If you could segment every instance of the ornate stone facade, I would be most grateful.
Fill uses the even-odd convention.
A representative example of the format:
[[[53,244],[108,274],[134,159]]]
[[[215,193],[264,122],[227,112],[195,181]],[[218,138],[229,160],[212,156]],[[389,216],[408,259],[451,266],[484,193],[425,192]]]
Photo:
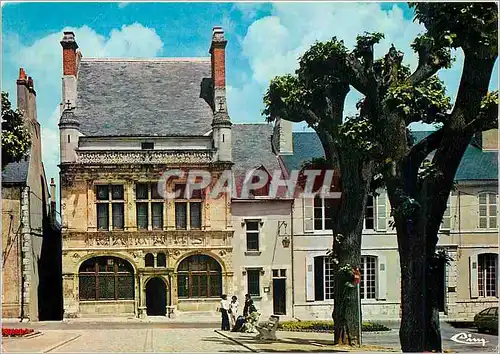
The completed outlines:
[[[63,286],[65,317],[91,316],[101,313],[121,313],[138,316],[146,316],[146,285],[151,278],[161,278],[166,287],[168,310],[180,309],[184,311],[193,310],[214,310],[219,299],[213,298],[183,301],[177,297],[177,268],[182,260],[192,255],[205,255],[214,259],[220,264],[222,271],[222,287],[225,292],[231,293],[233,288],[232,253],[233,230],[229,227],[231,215],[229,197],[225,195],[218,199],[204,200],[201,210],[201,229],[177,230],[175,223],[175,201],[163,201],[163,228],[159,230],[141,230],[137,230],[136,183],[154,182],[162,168],[158,165],[115,166],[110,170],[110,165],[103,165],[98,169],[92,166],[82,164],[62,167],[62,177],[65,181],[61,193],[63,232]],[[102,256],[117,257],[129,263],[134,270],[134,300],[98,301],[79,301],[79,270],[82,263],[89,259]],[[122,230],[97,230],[97,206],[96,188],[98,184],[123,185],[124,224]],[[146,254],[153,254],[155,261],[160,253],[166,255],[166,265],[161,267],[146,267],[145,258]],[[204,168],[212,171],[214,185],[220,173],[219,167],[197,165],[197,168]],[[173,190],[174,180],[167,182],[167,190]],[[178,178],[175,183],[187,182]]]
[[[170,151],[166,150],[162,151],[93,151],[77,150],[76,154],[77,158],[76,162],[83,164],[204,164],[212,162],[212,155],[211,151],[195,151]]]

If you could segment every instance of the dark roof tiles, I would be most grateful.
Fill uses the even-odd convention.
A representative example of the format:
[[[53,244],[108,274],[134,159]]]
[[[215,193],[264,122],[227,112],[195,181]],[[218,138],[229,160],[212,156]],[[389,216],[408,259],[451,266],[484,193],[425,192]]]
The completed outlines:
[[[484,151],[475,145],[470,144],[465,153],[457,171],[455,178],[456,181],[475,181],[498,180],[498,151]],[[288,170],[301,169],[303,163],[317,157],[324,157],[324,151],[316,132],[293,132],[293,155],[284,155],[282,158]],[[412,131],[415,141],[420,141],[432,132],[429,131]]]
[[[80,123],[80,131],[86,136],[148,136],[203,135],[210,131],[212,120],[212,110],[204,98],[211,79],[211,64],[209,58],[197,58],[195,59],[166,59],[144,60],[122,59],[83,59],[79,66],[75,115]]]

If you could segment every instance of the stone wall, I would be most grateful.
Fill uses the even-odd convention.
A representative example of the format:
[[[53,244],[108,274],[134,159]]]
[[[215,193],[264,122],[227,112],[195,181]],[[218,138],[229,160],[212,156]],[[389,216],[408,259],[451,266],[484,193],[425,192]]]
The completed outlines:
[[[19,317],[21,313],[20,307],[21,301],[21,260],[20,256],[22,236],[20,228],[21,216],[21,186],[16,186],[8,187],[2,186],[2,258],[3,262],[2,267],[2,318],[9,318]]]

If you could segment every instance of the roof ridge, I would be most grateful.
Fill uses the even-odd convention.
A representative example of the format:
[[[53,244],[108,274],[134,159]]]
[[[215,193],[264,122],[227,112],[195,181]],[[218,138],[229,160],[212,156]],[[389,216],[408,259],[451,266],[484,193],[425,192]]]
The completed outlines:
[[[99,58],[85,57],[80,61],[85,62],[203,62],[210,61],[210,57],[169,57],[147,58]]]

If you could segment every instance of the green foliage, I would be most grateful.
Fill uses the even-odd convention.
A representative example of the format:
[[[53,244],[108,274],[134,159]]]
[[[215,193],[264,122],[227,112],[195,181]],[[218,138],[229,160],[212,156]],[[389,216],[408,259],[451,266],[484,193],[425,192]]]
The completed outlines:
[[[436,69],[445,68],[450,68],[454,60],[451,55],[450,46],[451,46],[456,35],[455,34],[445,35],[438,40],[429,36],[426,34],[422,34],[415,38],[415,39],[411,45],[415,52],[420,53],[425,60],[426,64]]]
[[[431,160],[427,159],[425,159],[422,164],[419,170],[418,177],[420,180],[431,179],[436,179],[442,177],[442,172],[435,166]]]
[[[322,42],[317,42],[310,47],[299,60],[299,68],[296,72],[299,77],[303,80],[308,87],[312,87],[319,84],[322,86],[329,86],[348,79],[348,72],[343,72],[347,65],[347,59],[348,51],[343,41],[333,37],[330,41]]]
[[[451,99],[445,95],[445,87],[442,81],[436,76],[432,76],[416,87],[407,83],[395,85],[389,88],[386,99],[386,103],[391,110],[395,110],[400,116],[405,117],[406,122],[413,122],[421,120],[426,123],[441,123],[445,121],[446,117],[446,113],[451,107]]]
[[[379,32],[372,32],[374,33],[365,32],[363,36],[357,36],[356,40],[357,42],[355,47],[352,53],[357,57],[362,58],[373,53],[374,45],[379,43],[381,39],[385,38],[384,34]]]
[[[264,100],[265,108],[262,113],[265,115],[268,122],[272,122],[278,117],[283,117],[290,121],[299,122],[303,121],[306,118],[300,113],[308,104],[307,100],[311,98],[311,92],[306,89],[299,81],[297,77],[292,75],[287,75],[273,78],[264,96]]]
[[[395,193],[398,198],[402,201],[398,207],[391,209],[391,216],[399,216],[403,218],[408,219],[412,217],[421,207],[420,203],[415,199],[405,194],[404,190],[398,189]]]
[[[2,148],[2,169],[8,164],[12,162],[18,162],[28,154],[30,147],[31,140],[29,131],[24,125],[22,113],[17,110],[12,110],[10,101],[6,92],[2,92],[2,134],[1,138]]]
[[[374,143],[374,133],[373,126],[370,122],[367,117],[356,116],[348,119],[339,127],[337,139],[340,146],[347,151],[348,150],[354,150],[362,154],[370,154],[374,152],[376,147]]]
[[[492,92],[488,92],[481,102],[480,109],[479,117],[478,118],[481,122],[483,126],[483,130],[486,130],[494,128],[498,126],[498,119],[497,115],[498,109],[498,91],[494,91]]]
[[[478,54],[482,57],[496,55],[498,43],[498,5],[494,2],[479,2],[475,3],[471,2],[416,2],[410,3],[410,7],[415,8],[416,20],[424,24],[428,31],[428,35],[439,42],[445,40],[449,42],[452,48],[456,48],[461,47],[465,51]]]
[[[285,321],[278,324],[278,330],[289,331],[294,331],[301,332],[299,331],[314,332],[333,332],[334,328],[334,321]],[[385,331],[390,331],[389,328],[379,323],[373,322],[362,322],[362,331],[366,332]]]

